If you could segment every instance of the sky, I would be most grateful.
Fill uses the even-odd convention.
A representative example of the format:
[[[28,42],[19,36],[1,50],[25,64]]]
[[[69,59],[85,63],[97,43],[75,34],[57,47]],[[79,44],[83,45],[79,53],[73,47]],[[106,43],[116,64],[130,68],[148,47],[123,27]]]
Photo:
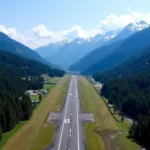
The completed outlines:
[[[87,38],[95,36],[97,34],[103,34],[108,31],[123,27],[132,22],[135,23],[141,20],[143,20],[150,24],[150,10],[149,8],[150,4],[150,0],[87,0],[21,0],[2,0],[0,6],[0,31],[3,32],[12,38],[28,46],[33,49],[41,46],[46,45],[51,42],[55,42],[60,41],[67,39],[72,40],[76,38]]]

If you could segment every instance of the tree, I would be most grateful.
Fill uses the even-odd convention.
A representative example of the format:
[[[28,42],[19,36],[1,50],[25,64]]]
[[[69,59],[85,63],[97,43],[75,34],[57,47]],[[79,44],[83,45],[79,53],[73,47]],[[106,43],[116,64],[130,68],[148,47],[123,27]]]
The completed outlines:
[[[122,114],[121,119],[122,123],[124,120],[124,116]]]
[[[42,99],[42,94],[39,94],[39,101],[43,100]]]
[[[24,95],[22,100],[21,103],[23,114],[23,120],[28,120],[32,114],[32,110],[33,110],[31,101],[29,97],[30,96]]]
[[[2,139],[3,135],[3,131],[0,123],[0,142]]]

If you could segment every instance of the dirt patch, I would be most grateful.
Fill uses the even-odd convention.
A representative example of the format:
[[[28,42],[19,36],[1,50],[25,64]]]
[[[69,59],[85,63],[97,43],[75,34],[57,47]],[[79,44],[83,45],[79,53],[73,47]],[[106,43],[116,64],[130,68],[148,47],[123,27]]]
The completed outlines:
[[[102,131],[98,128],[93,131],[100,135],[107,149],[108,150],[119,150],[122,148],[117,144],[116,139],[120,132],[115,130],[102,130]]]

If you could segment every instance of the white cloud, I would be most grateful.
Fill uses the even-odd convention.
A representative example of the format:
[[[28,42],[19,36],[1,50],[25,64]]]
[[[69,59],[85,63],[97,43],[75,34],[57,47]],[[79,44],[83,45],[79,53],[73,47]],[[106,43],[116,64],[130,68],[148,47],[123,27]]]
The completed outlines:
[[[70,40],[77,38],[77,37],[82,38],[87,38],[95,36],[97,34],[103,34],[107,32],[108,31],[114,30],[118,28],[121,28],[132,22],[134,23],[139,21],[142,20],[146,21],[146,22],[150,23],[150,13],[142,14],[144,13],[133,11],[132,11],[127,14],[119,15],[111,14],[104,19],[100,21],[99,25],[98,25],[94,28],[88,31],[87,31],[80,26],[78,25],[76,25],[68,29],[63,30],[59,31],[50,31],[43,25],[39,25],[33,28],[32,29],[33,32],[36,33],[37,36],[43,38],[51,38],[52,43],[53,42],[60,41],[66,39],[72,39]]]
[[[15,28],[6,28],[5,26],[1,25],[0,26],[0,32],[2,32],[10,36],[18,34],[17,33]]]
[[[8,28],[2,25],[0,25],[0,32],[2,32],[9,36],[11,38],[21,42],[21,43],[26,44],[27,44],[27,39],[29,38],[26,38],[21,34],[17,32],[15,28]]]
[[[36,26],[31,29],[30,32],[25,35],[17,32],[18,31],[14,28],[6,28],[5,26],[1,25],[0,26],[0,31],[3,32],[12,38],[23,43],[24,44],[32,48],[36,48],[40,46],[45,45],[51,42],[55,42],[60,41],[65,39],[69,39],[72,40],[78,37],[81,38],[87,38],[95,36],[97,34],[103,34],[108,31],[114,30],[118,28],[121,28],[132,22],[134,23],[139,21],[142,20],[143,20],[150,24],[150,13],[144,13],[133,11],[128,12],[130,13],[119,15],[111,14],[107,16],[102,20],[101,20],[99,24],[92,29],[87,31],[80,26],[78,25],[76,25],[68,29],[57,31],[50,31],[47,27],[42,24]]]
[[[73,26],[73,27],[67,30],[64,30],[60,32],[67,37],[68,38],[69,38],[73,39],[78,37],[83,38],[88,38],[95,35],[99,33],[100,34],[102,34],[104,32],[102,31],[101,30],[97,28],[98,29],[93,29],[89,31],[84,30],[81,26]]]
[[[36,26],[32,28],[32,31],[40,37],[43,38],[56,38],[54,33],[48,30],[45,26],[41,24],[41,25]]]
[[[112,14],[110,15],[105,18],[104,20],[100,21],[100,25],[99,23],[98,28],[99,28],[103,31],[105,32],[111,30],[118,29],[116,28],[121,28],[125,26],[130,23],[135,23],[142,20],[147,21],[145,22],[150,23],[150,13],[148,13],[144,14],[140,12],[133,11],[128,14],[125,14],[117,16],[118,15]]]

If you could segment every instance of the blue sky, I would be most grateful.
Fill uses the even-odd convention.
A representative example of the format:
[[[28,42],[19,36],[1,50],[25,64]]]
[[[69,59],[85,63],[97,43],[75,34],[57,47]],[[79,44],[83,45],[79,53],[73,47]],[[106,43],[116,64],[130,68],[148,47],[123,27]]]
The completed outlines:
[[[17,0],[2,0],[0,7],[0,31],[4,32],[13,38],[20,41],[29,46],[33,48],[43,45],[47,44],[52,41],[53,42],[65,39],[66,38],[74,38],[78,37],[87,38],[93,36],[97,33],[102,34],[109,30],[113,30],[119,27],[123,27],[130,22],[138,21],[142,19],[150,23],[150,9],[149,11],[150,1],[148,0],[101,0],[23,0],[25,1]]]

